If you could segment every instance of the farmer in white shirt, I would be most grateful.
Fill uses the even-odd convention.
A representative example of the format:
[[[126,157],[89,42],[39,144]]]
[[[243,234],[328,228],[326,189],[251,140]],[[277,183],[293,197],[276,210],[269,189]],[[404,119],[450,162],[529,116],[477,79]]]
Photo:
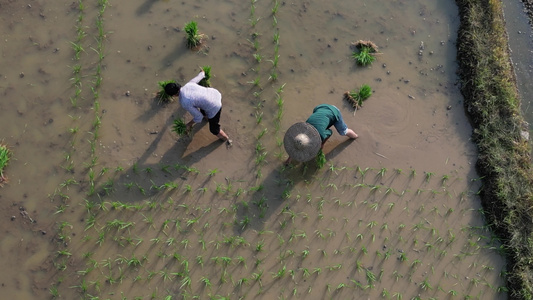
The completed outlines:
[[[195,123],[200,123],[205,116],[209,123],[209,129],[212,134],[217,136],[221,141],[226,141],[227,145],[231,145],[232,142],[226,133],[221,129],[219,124],[222,106],[221,101],[221,93],[216,89],[209,87],[204,87],[198,84],[205,76],[204,70],[182,87],[177,83],[169,83],[164,88],[166,93],[171,96],[179,95],[179,99],[181,106],[189,112],[194,117],[191,121],[187,123],[187,131],[190,131]]]

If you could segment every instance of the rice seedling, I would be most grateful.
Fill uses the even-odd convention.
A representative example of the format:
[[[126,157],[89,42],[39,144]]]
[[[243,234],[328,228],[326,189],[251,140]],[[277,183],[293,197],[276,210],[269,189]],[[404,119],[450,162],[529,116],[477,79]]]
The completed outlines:
[[[272,15],[275,16],[278,11],[279,7],[280,2],[279,4],[278,0],[275,0],[274,3],[274,7],[273,5],[271,12],[272,10]]]
[[[258,135],[257,138],[258,140],[262,138],[268,131],[268,130],[266,127],[264,128],[263,129]]]
[[[358,91],[352,90],[353,91],[348,91],[344,93],[344,99],[350,103],[356,110],[362,108],[363,104],[363,101],[367,100],[372,94],[372,90],[370,86],[366,84],[363,84],[359,89]]]
[[[248,40],[251,44],[253,49],[256,51],[258,51],[260,47],[259,46],[259,41],[255,38],[259,35],[254,33],[252,36],[253,38],[252,40]]]
[[[244,285],[248,284],[248,283],[250,279],[246,278],[248,277],[244,277],[240,279],[235,283],[236,288],[237,287],[242,287]]]
[[[209,278],[202,276],[199,281],[202,283],[205,288],[211,288],[212,285],[210,280],[209,279]]]
[[[278,76],[278,75],[275,70],[272,70],[269,76],[269,79],[267,80],[272,81],[276,81]]]
[[[248,216],[244,216],[239,222],[238,220],[238,225],[240,226],[241,230],[243,230],[249,225],[251,221],[249,217]]]
[[[211,66],[207,65],[208,66],[203,66],[201,69],[203,70],[205,75],[204,77],[198,84],[205,87],[211,87],[210,79],[211,77]]]
[[[427,277],[420,283],[420,287],[424,290],[432,290],[433,288],[429,282],[428,278]]]
[[[367,227],[371,229],[378,224],[376,223],[378,222],[372,221],[371,222],[367,224]]]
[[[79,60],[80,58],[80,54],[85,51],[82,46],[81,43],[77,42],[70,42],[73,50],[74,50],[75,54],[74,55],[75,60]]]
[[[205,174],[210,177],[211,177],[220,172],[221,171],[217,168],[212,169],[208,170],[209,171]]]
[[[246,83],[248,83],[253,85],[257,87],[261,86],[260,85],[260,77],[259,75],[255,78],[253,78],[255,79]]]
[[[64,256],[68,257],[72,256],[72,254],[68,249],[64,249],[62,250],[58,250],[57,253],[58,256]]]
[[[263,57],[262,55],[258,53],[254,53],[253,56],[257,63],[260,63],[262,61]]]
[[[399,261],[403,262],[408,261],[408,260],[407,256],[405,252],[400,252],[400,254],[398,258]]]
[[[199,33],[198,28],[197,22],[193,21],[189,21],[191,22],[185,24],[184,29],[184,30],[186,34],[186,44],[188,48],[192,49],[199,46],[201,43],[203,36],[203,35]]]
[[[255,114],[256,119],[256,123],[259,124],[262,122],[263,114],[263,112],[260,112],[256,111]]]
[[[449,179],[449,175],[443,175],[441,179],[442,185],[445,185],[446,183]]]
[[[429,172],[425,172],[425,178],[426,182],[429,182],[431,178],[434,174],[435,173]]]
[[[60,298],[60,296],[57,285],[52,285],[49,289],[50,294],[53,299],[58,298]]]
[[[252,279],[253,279],[257,282],[259,282],[259,285],[262,286],[261,280],[263,273],[262,269],[261,271],[257,273],[253,273],[252,275]]]
[[[376,276],[371,270],[367,268],[365,272],[366,272],[366,277],[368,284],[369,287],[372,288],[374,287],[374,283],[377,281]]]
[[[188,275],[184,275],[181,281],[181,284],[180,289],[184,288],[185,287],[190,287],[191,285],[191,277]]]

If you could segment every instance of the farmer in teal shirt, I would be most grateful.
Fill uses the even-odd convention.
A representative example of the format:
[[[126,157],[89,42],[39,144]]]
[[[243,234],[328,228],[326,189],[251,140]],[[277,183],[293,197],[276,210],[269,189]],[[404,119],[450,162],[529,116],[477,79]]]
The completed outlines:
[[[311,116],[304,122],[300,122],[293,125],[287,130],[284,139],[284,145],[289,157],[284,164],[289,164],[293,159],[302,162],[308,161],[315,157],[332,134],[331,126],[334,126],[337,132],[342,136],[347,136],[352,139],[355,139],[359,136],[352,130],[347,127],[338,108],[332,105],[326,104],[322,104],[315,107]]]

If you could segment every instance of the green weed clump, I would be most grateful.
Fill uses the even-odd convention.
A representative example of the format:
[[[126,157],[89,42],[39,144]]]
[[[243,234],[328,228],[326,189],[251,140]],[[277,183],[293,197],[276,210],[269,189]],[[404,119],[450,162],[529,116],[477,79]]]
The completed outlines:
[[[181,136],[187,133],[187,128],[186,123],[182,120],[184,119],[178,118],[180,119],[175,119],[173,124],[172,131],[179,135],[180,136]]]
[[[366,84],[364,84],[360,87],[359,91],[351,90],[353,91],[348,91],[344,93],[344,99],[350,103],[355,109],[359,109],[363,106],[363,101],[367,100],[372,94],[372,90],[370,86]]]
[[[206,87],[210,87],[211,85],[210,81],[211,75],[211,66],[207,65],[202,67],[203,72],[204,70],[205,76],[199,83],[199,85]]]
[[[3,173],[4,170],[8,163],[10,159],[11,153],[10,151],[6,145],[0,144],[0,187],[2,186],[4,182],[7,182],[7,178]]]
[[[157,94],[156,98],[158,99],[159,103],[167,103],[172,101],[172,96],[168,95],[165,90],[165,86],[168,84],[172,83],[176,83],[176,81],[174,80],[168,80],[164,81],[159,81],[158,84],[160,88],[160,89]]]
[[[199,46],[201,43],[202,38],[202,34],[199,33],[198,28],[197,22],[193,21],[190,22],[186,24],[185,25],[184,30],[186,34],[186,44],[188,48],[192,49]]]

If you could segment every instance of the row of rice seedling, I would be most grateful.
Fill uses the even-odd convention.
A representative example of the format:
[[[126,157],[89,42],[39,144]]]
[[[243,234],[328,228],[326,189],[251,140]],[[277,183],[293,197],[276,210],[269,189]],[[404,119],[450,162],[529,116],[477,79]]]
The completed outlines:
[[[498,245],[485,228],[467,225],[462,228],[454,227],[453,211],[447,216],[430,209],[405,217],[390,219],[382,218],[390,213],[385,205],[374,208],[361,209],[366,199],[362,194],[356,195],[354,205],[344,205],[345,191],[330,189],[325,195],[318,178],[305,185],[305,196],[288,200],[266,200],[286,203],[261,227],[242,226],[246,216],[256,217],[260,212],[255,206],[244,207],[240,200],[225,201],[217,208],[209,201],[199,201],[208,205],[195,206],[178,201],[166,202],[159,198],[142,205],[107,202],[101,204],[107,208],[90,207],[90,216],[95,216],[94,224],[80,233],[78,229],[73,238],[82,240],[84,251],[81,256],[76,249],[67,249],[57,256],[68,257],[77,268],[78,283],[72,283],[84,295],[104,295],[112,291],[119,296],[119,291],[126,297],[149,297],[158,286],[157,295],[176,295],[205,298],[225,295],[234,298],[267,298],[273,295],[306,297],[309,293],[326,297],[345,297],[355,290],[369,297],[380,296],[412,297],[487,296],[503,291],[498,272],[500,266],[488,257],[479,255],[492,252]],[[454,199],[463,212],[459,219],[474,217],[478,212],[466,209],[472,199],[461,200],[457,195]],[[415,194],[414,200],[394,199],[397,207],[419,200]],[[426,179],[420,177],[412,186],[427,184]],[[450,202],[447,196],[438,195],[436,201]],[[281,195],[284,189],[280,189],[263,195]],[[460,267],[466,263],[471,268],[467,273]],[[383,180],[391,180],[392,175],[383,176]],[[206,197],[217,192],[207,190]],[[348,182],[339,182],[344,186],[349,186]],[[446,226],[435,226],[442,221]],[[67,223],[62,228],[71,230]]]
[[[81,167],[86,169],[87,180],[77,179],[72,175],[63,181],[49,197],[53,202],[57,202],[55,214],[60,218],[64,220],[70,217],[63,214],[67,208],[78,202],[79,189],[87,189],[87,195],[94,195],[96,178],[104,175],[109,169],[104,167],[98,172],[94,169],[98,163],[98,159],[96,146],[99,140],[99,131],[101,124],[99,97],[99,91],[102,81],[101,71],[104,57],[104,42],[107,34],[104,30],[104,13],[108,4],[106,0],[99,0],[97,4],[98,11],[94,22],[96,46],[91,48],[97,56],[93,76],[89,78],[81,74],[83,63],[81,54],[86,53],[82,45],[86,42],[85,38],[87,34],[85,30],[90,27],[85,24],[87,11],[84,2],[80,0],[78,4],[78,16],[76,20],[76,42],[72,42],[75,62],[73,85],[75,91],[71,101],[74,110],[70,116],[76,122],[81,118],[74,115],[78,112],[82,95],[82,79],[87,78],[91,90],[92,108],[94,112],[94,118],[88,130],[89,137],[88,142],[90,150],[85,154],[77,143],[77,136],[80,129],[76,125],[67,130],[72,134],[69,148],[65,154],[66,163],[63,167],[68,174],[74,174],[75,163],[74,154],[81,155],[87,154],[87,160]],[[57,221],[55,238],[58,248],[52,260],[58,271],[63,272],[67,271],[73,252],[71,243],[74,227],[70,221]],[[56,283],[52,284],[50,291],[53,298],[60,297],[61,284],[64,275],[58,275]],[[90,217],[86,224],[91,223],[95,219]],[[85,284],[80,284],[79,288],[83,289]],[[75,191],[70,189],[76,187]]]
[[[267,96],[263,94],[264,90],[261,84],[261,67],[264,55],[260,51],[259,39],[260,35],[256,30],[256,26],[259,19],[256,14],[256,5],[257,1],[252,1],[250,19],[252,30],[251,39],[250,41],[255,52],[253,55],[256,66],[251,69],[256,74],[255,79],[249,82],[254,88],[253,95],[257,104],[255,108],[256,124],[262,124],[264,113],[264,101],[260,98]],[[268,135],[268,127],[263,127],[257,137],[255,148],[256,160],[255,158],[256,172],[256,178],[262,178],[262,167],[266,162],[268,152],[265,145],[262,141],[263,136]],[[279,29],[274,32],[274,55],[273,59],[267,61],[273,64],[269,76],[269,82],[273,82],[277,80],[277,70],[279,58]],[[283,110],[283,100],[281,95],[285,85],[282,85],[275,94],[278,107],[277,117],[275,123],[275,135],[279,132]],[[280,4],[276,0],[271,11],[271,15],[274,21],[274,28],[277,23],[276,15]],[[277,156],[281,157],[282,152],[278,150]],[[278,144],[281,147],[281,141],[277,136]]]

